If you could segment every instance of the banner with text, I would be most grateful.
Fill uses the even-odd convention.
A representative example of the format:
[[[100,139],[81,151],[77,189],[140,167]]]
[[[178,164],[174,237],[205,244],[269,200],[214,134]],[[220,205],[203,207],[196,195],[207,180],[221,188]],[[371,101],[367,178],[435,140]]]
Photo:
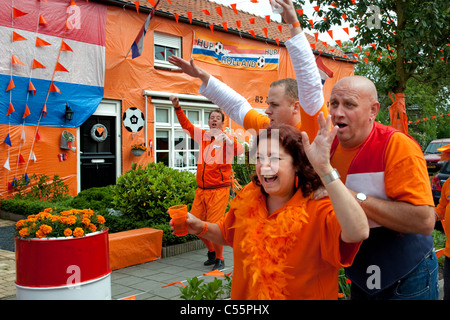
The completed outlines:
[[[247,44],[237,44],[231,41],[224,39],[219,39],[213,35],[202,34],[197,32],[193,44],[192,58],[198,60],[221,66],[240,69],[268,71],[278,70],[280,54],[280,49]]]

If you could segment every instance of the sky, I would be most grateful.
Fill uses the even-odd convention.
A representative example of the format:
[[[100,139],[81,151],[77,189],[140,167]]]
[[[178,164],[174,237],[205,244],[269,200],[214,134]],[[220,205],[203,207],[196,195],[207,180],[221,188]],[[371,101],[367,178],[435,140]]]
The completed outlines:
[[[253,3],[249,0],[208,0],[211,2],[215,2],[225,6],[229,6],[234,3],[238,4],[237,5],[237,9],[240,10],[264,17],[267,15],[271,15],[272,20],[280,22],[281,20],[281,16],[272,12],[271,6],[269,0],[261,0],[257,3]],[[347,25],[343,25],[339,26],[332,27],[333,33],[333,38],[336,40],[340,40],[345,41],[354,36],[356,32],[350,28],[350,36],[341,29]],[[313,1],[312,4],[306,4],[303,8],[306,15],[311,18],[315,20],[319,18],[314,15],[314,11],[313,7],[316,5]],[[335,41],[330,37],[328,33],[322,33],[318,36],[320,41],[325,41],[332,46],[336,46]],[[307,33],[313,34],[316,30],[306,30]]]

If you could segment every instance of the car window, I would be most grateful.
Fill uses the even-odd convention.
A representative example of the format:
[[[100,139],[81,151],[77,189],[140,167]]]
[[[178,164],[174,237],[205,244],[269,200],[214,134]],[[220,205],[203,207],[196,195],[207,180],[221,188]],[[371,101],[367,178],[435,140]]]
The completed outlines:
[[[448,161],[446,161],[441,169],[441,173],[448,174],[450,174],[450,162]]]
[[[429,144],[424,152],[426,154],[440,154],[440,151],[437,151],[437,149],[443,146],[449,144],[445,142],[433,142]]]

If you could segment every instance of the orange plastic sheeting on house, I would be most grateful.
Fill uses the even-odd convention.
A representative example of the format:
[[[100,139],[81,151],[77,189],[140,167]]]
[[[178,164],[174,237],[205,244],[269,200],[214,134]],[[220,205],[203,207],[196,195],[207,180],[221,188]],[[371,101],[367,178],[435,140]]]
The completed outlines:
[[[8,183],[12,182],[15,176],[17,180],[22,178],[26,172],[29,178],[34,174],[38,176],[45,174],[48,178],[47,182],[52,183],[54,175],[58,175],[61,180],[69,186],[69,194],[73,196],[77,194],[77,155],[76,150],[60,148],[61,135],[64,130],[68,131],[76,137],[76,129],[72,128],[45,127],[27,126],[16,126],[0,125],[0,182],[0,198],[9,198],[14,195],[14,190],[8,190]],[[12,146],[2,143],[9,133]],[[75,139],[71,146],[78,148],[80,143]],[[19,154],[22,156],[25,162],[18,164]],[[9,171],[4,166],[9,156]]]
[[[161,257],[163,231],[161,230],[150,228],[143,228],[138,229],[109,234],[109,239],[110,263],[111,270],[115,270],[126,267],[147,262],[153,261]]]

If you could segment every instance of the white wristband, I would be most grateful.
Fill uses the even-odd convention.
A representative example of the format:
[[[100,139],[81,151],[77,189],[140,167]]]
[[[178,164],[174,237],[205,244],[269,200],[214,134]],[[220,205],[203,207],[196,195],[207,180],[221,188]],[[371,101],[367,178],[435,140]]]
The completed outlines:
[[[322,179],[325,185],[326,185],[340,178],[340,176],[337,170],[336,169],[332,169],[334,170],[329,174],[326,175],[322,177]]]

